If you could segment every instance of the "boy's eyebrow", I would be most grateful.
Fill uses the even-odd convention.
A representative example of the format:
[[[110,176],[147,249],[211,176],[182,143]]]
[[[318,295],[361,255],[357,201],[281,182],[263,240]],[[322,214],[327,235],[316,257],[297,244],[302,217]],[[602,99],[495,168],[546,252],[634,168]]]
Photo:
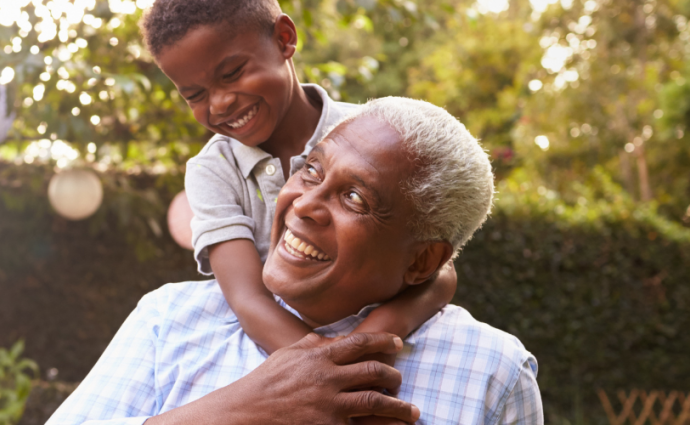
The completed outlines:
[[[235,60],[236,60],[239,55],[240,54],[234,54],[229,56],[228,56],[221,60],[215,68],[214,70],[214,74],[216,75],[221,73],[223,68],[227,65],[226,64]],[[178,89],[181,93],[181,91],[196,90],[198,89],[198,87],[192,86],[183,86]]]

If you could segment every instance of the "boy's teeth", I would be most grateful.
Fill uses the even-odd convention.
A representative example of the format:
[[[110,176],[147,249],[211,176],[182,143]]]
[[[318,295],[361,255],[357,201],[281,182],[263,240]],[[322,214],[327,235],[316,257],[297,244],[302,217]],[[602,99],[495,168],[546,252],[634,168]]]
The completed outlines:
[[[313,246],[303,241],[297,237],[287,228],[284,237],[286,247],[291,254],[296,255],[300,257],[316,259],[325,261],[330,260],[330,257],[320,252]]]
[[[227,125],[234,129],[240,128],[242,127],[250,120],[255,116],[258,107],[255,106],[255,107],[250,110],[246,115],[233,123],[228,123]]]

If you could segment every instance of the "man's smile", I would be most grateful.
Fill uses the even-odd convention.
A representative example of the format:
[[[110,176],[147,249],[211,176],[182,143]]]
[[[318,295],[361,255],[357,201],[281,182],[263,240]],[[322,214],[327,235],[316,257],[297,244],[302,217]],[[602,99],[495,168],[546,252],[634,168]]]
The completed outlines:
[[[315,261],[330,261],[330,257],[324,253],[321,249],[294,235],[290,229],[286,229],[283,239],[286,250],[292,255],[299,258]]]

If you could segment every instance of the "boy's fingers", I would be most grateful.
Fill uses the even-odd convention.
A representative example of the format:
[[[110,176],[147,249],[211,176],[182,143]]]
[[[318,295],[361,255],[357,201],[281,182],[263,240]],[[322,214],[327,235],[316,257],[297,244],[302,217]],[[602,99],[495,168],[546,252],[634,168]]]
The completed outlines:
[[[397,394],[402,382],[402,376],[400,372],[392,367],[376,361],[369,361],[343,366],[339,370],[343,384],[348,386],[345,390],[353,390],[377,387],[388,390],[392,394]]]
[[[367,354],[379,353],[394,354],[401,350],[404,344],[401,339],[395,335],[384,333],[358,333],[352,334],[341,340],[334,342],[323,347],[327,355],[334,363],[342,365],[351,363],[355,361],[359,358]]]
[[[369,416],[373,415],[397,419],[406,423],[413,423],[419,419],[420,413],[419,409],[415,406],[411,404],[395,398],[387,396],[375,391],[357,391],[359,392],[341,393],[339,394],[336,401],[340,405],[345,416],[350,417]]]

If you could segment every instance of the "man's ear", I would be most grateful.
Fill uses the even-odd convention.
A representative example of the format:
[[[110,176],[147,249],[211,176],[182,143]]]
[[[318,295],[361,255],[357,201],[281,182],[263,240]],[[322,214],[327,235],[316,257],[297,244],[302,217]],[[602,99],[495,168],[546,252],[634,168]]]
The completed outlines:
[[[292,58],[296,51],[297,42],[298,40],[297,31],[294,23],[289,16],[285,14],[281,14],[276,19],[274,30],[274,37],[277,41],[280,49],[285,59]]]
[[[412,262],[404,274],[404,282],[408,285],[414,285],[422,283],[426,281],[444,265],[448,262],[452,255],[453,251],[452,245],[446,241],[437,241],[433,242],[426,242],[418,249]]]

